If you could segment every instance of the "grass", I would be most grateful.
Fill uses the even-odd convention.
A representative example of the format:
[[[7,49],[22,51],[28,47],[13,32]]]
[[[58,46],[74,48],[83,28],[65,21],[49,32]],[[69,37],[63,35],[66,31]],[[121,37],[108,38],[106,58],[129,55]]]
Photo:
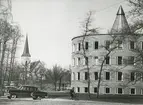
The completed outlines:
[[[105,95],[106,94],[100,95],[99,99],[98,97],[97,99],[96,94],[91,94],[91,98],[90,100],[87,93],[79,93],[77,94],[78,100],[86,100],[95,101],[108,102],[117,103],[121,103],[136,104],[143,104],[143,96],[141,95],[115,95],[111,94]],[[70,99],[70,95],[69,92],[62,92],[56,91],[58,92],[49,92],[49,98],[59,98]]]
[[[101,102],[113,103],[117,103],[124,104],[122,103],[131,104],[143,104],[143,95],[115,95],[111,94],[105,95],[106,94],[100,95],[99,99],[98,97],[97,99],[96,94],[91,94],[91,99],[88,98],[88,94],[86,93],[79,93],[78,92],[77,97],[79,101],[82,100],[86,100],[91,101],[95,102],[93,101],[98,102],[96,101]],[[57,98],[66,99],[70,99],[70,96],[69,91],[51,91],[49,92],[48,93],[48,97],[51,98]],[[0,102],[3,102],[8,100],[6,99],[1,99],[0,97]],[[9,99],[8,101],[10,101]]]

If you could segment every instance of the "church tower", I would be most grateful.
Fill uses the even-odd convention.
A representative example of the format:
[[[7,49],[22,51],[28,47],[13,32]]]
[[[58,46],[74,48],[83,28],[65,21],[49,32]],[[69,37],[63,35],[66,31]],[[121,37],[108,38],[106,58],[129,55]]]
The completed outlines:
[[[27,64],[25,63],[29,64],[31,60],[31,56],[29,50],[28,40],[28,36],[26,34],[25,46],[24,47],[23,54],[21,56],[22,60],[22,64]]]
[[[31,57],[30,53],[29,52],[28,38],[27,34],[26,36],[25,44],[24,48],[22,56],[21,54],[22,65],[24,69],[24,74],[22,78],[23,78],[23,84],[27,84],[28,82],[27,81],[28,75],[28,71],[30,71]]]

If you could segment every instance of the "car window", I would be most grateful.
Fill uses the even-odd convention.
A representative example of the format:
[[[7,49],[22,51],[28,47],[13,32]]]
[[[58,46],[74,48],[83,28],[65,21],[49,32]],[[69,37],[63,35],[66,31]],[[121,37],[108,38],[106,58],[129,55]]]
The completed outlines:
[[[26,86],[25,88],[24,86],[22,90],[26,90]]]
[[[33,88],[29,88],[30,91],[33,91]]]
[[[20,90],[23,90],[23,87],[19,87]]]
[[[35,88],[35,91],[38,91],[38,88]]]
[[[22,90],[33,91],[38,91],[38,88],[36,87],[23,87],[23,86],[18,89]]]
[[[29,87],[25,87],[25,90],[29,91]]]
[[[21,87],[21,90],[27,90],[27,88],[25,87]]]

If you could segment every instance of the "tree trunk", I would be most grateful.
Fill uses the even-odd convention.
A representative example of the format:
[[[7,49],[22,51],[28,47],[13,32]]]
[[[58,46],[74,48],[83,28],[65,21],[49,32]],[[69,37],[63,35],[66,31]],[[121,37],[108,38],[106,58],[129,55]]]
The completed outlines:
[[[102,62],[99,74],[99,76],[97,88],[97,98],[99,98],[99,92],[101,80],[101,77],[103,69],[104,63],[106,59],[110,53],[109,51],[104,58],[104,60]]]
[[[10,48],[8,48],[7,59],[6,59],[6,70],[4,74],[4,81],[6,80],[6,81],[8,81],[8,85],[9,85],[9,77],[7,76],[7,73],[9,69],[9,55],[10,55]],[[8,78],[7,77],[8,77]],[[7,79],[6,78],[7,78]]]
[[[57,87],[57,82],[54,83],[55,87],[55,92]]]
[[[0,66],[1,74],[1,90],[3,96],[3,92],[4,82],[4,77],[3,64],[5,56],[6,45],[6,41],[4,41],[2,47],[2,53]]]
[[[88,70],[88,93],[89,99],[91,99],[90,88],[90,78],[89,67]]]
[[[103,71],[103,66],[104,62],[103,61],[100,69],[98,82],[97,89],[97,98],[99,98],[99,92],[101,79],[102,69]]]
[[[61,79],[63,78],[60,78],[59,83],[59,92],[61,89]]]
[[[42,74],[41,76],[41,81],[40,88],[42,89],[43,82],[42,84],[43,81],[42,80]]]

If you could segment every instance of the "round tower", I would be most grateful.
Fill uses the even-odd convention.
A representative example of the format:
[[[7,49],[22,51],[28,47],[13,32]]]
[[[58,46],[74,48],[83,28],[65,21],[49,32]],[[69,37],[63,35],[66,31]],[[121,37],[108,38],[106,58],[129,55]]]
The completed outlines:
[[[99,91],[100,94],[127,94],[136,95],[134,94],[142,95],[143,93],[143,88],[142,90],[143,84],[142,79],[138,81],[136,83],[137,76],[137,74],[139,78],[139,72],[141,78],[143,77],[143,72],[140,72],[141,70],[136,66],[140,65],[140,62],[136,63],[138,53],[135,51],[138,44],[138,49],[143,50],[143,37],[139,35],[136,38],[136,35],[132,35],[127,21],[122,6],[120,6],[118,11],[110,34],[93,34],[85,36],[78,36],[73,38],[72,41],[73,50],[72,53],[72,70],[71,83],[71,87],[74,87],[75,91],[81,93],[87,93],[88,91],[88,76],[86,63],[88,60],[88,64],[90,69],[90,93],[95,94],[97,94],[97,87],[99,78],[99,74],[101,69],[102,61],[103,63],[103,70],[101,74],[101,81]],[[86,54],[86,55],[88,59],[85,63],[85,59],[83,55],[83,46],[85,46]],[[116,42],[112,43],[113,39],[114,38],[125,38],[122,40],[116,40]],[[109,50],[113,49],[115,45],[115,49],[112,52],[108,54]],[[108,55],[109,56],[105,56],[107,53]],[[104,58],[106,60],[103,62]]]

